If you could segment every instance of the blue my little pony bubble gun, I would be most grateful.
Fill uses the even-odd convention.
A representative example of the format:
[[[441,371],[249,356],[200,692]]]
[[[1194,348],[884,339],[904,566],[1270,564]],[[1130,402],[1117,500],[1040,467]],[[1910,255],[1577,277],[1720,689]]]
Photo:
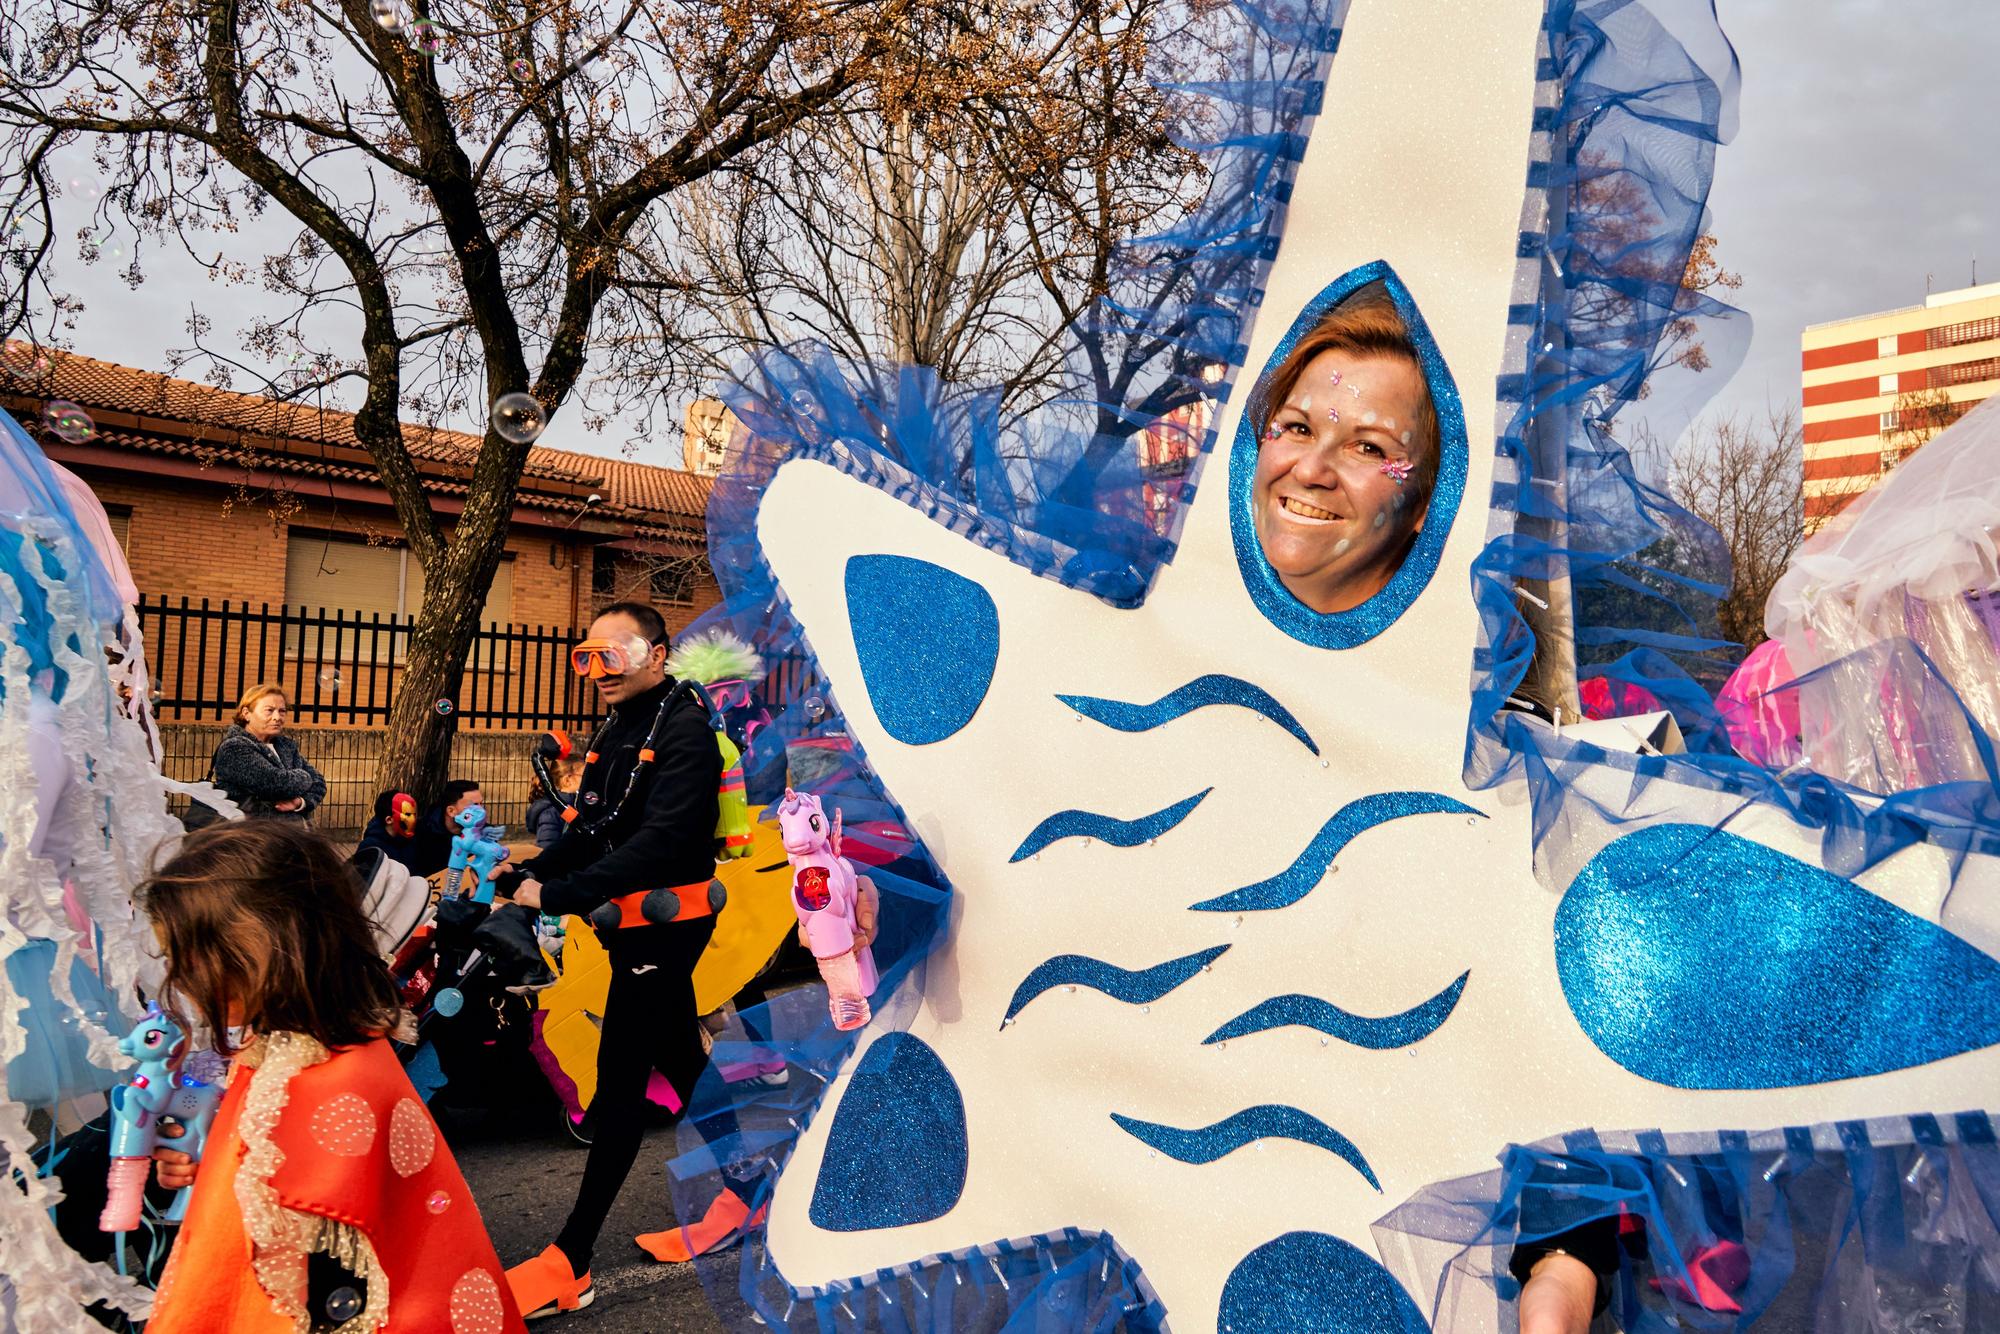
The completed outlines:
[[[130,1232],[139,1225],[152,1153],[160,1145],[159,1120],[170,1116],[184,1127],[183,1135],[166,1143],[198,1160],[222,1095],[222,1088],[179,1076],[170,1065],[187,1043],[181,1029],[154,1006],[119,1044],[120,1052],[141,1062],[132,1080],[113,1089],[107,1202],[100,1218],[100,1229],[112,1233]],[[185,1214],[189,1189],[180,1190],[164,1218],[178,1223]]]
[[[475,881],[471,896],[477,903],[490,903],[494,895],[494,886],[489,878],[494,868],[507,859],[508,853],[505,845],[483,838],[480,832],[486,821],[486,813],[480,805],[466,807],[454,819],[462,832],[452,837],[444,897],[459,897],[464,875],[469,868],[475,873]]]

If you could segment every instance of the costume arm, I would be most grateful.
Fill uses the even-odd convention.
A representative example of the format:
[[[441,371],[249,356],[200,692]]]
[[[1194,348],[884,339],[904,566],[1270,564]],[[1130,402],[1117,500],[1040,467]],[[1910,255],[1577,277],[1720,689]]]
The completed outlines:
[[[544,911],[585,915],[611,898],[637,890],[664,887],[660,867],[692,848],[711,849],[714,838],[722,759],[702,711],[686,706],[677,709],[659,746],[656,773],[648,789],[643,823],[614,849],[589,865],[552,878],[543,867],[581,839],[567,838],[533,863],[543,884],[542,901]]]

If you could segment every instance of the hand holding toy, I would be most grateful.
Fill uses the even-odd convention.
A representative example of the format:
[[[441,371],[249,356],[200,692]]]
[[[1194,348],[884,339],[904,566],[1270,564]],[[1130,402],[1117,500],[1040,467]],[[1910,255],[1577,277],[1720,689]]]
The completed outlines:
[[[175,1149],[199,1161],[205,1138],[221,1100],[222,1088],[179,1076],[170,1064],[185,1047],[185,1034],[154,1005],[119,1045],[120,1052],[141,1062],[132,1080],[113,1089],[109,1179],[106,1204],[100,1218],[101,1231],[120,1233],[133,1230],[139,1224],[153,1152],[160,1145],[159,1118],[171,1117],[185,1127],[182,1136],[166,1141]],[[186,1212],[188,1189],[181,1189],[165,1216],[168,1221],[179,1222]]]
[[[856,911],[859,898],[858,881],[850,863],[839,854],[839,815],[829,825],[818,797],[787,790],[777,809],[783,842],[793,871],[793,903],[805,937],[828,987],[830,1012],[836,1028],[845,1031],[864,1026],[872,1016],[868,998],[879,982],[870,948],[856,945]]]
[[[490,903],[495,893],[491,878],[494,869],[508,858],[506,846],[482,837],[480,831],[486,820],[486,813],[480,805],[465,807],[454,819],[461,832],[452,838],[444,896],[457,897],[460,893],[463,879],[468,867],[476,872],[472,897],[475,902]]]

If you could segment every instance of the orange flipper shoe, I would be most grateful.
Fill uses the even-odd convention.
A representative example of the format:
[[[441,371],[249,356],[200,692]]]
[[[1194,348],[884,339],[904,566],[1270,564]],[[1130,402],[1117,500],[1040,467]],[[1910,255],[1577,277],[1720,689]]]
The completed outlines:
[[[554,1314],[578,1310],[591,1304],[594,1298],[594,1290],[589,1272],[575,1277],[569,1258],[553,1244],[536,1256],[507,1270],[506,1275],[513,1296],[525,1319],[535,1319]]]
[[[746,1204],[730,1190],[725,1189],[718,1195],[701,1220],[694,1225],[641,1235],[635,1238],[636,1243],[657,1260],[667,1263],[683,1263],[714,1250],[763,1218],[765,1211],[761,1206],[753,1216]]]

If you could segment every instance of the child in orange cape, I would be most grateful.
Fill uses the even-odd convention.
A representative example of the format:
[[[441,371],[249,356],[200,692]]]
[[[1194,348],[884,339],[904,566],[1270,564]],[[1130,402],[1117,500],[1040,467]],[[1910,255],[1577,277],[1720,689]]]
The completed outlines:
[[[148,1334],[336,1330],[340,1334],[408,1331],[507,1334],[525,1330],[473,1198],[435,1124],[401,1068],[387,1036],[404,1018],[351,871],[326,840],[293,822],[249,821],[213,826],[190,836],[138,893],[168,958],[164,1004],[187,1029],[197,1019],[221,1045],[243,1039],[200,1164],[163,1147],[157,1172],[165,1186],[194,1185],[188,1215],[160,1284]]]

